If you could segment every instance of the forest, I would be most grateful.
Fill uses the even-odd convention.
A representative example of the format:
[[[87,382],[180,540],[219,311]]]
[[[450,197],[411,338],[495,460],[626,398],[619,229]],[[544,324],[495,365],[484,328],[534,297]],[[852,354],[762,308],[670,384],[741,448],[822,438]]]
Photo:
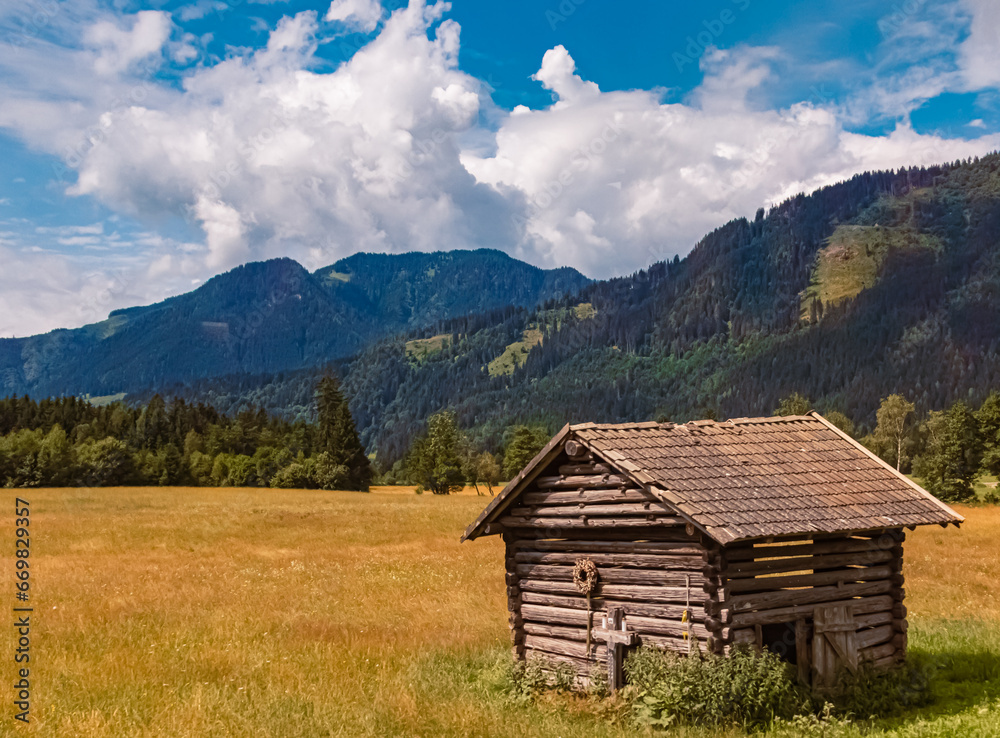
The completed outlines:
[[[845,414],[864,436],[874,430],[881,399],[900,393],[924,412],[945,411],[959,401],[978,408],[1000,381],[1000,156],[994,155],[923,169],[867,173],[727,224],[707,235],[686,258],[661,262],[630,276],[589,284],[574,294],[549,298],[536,307],[514,306],[450,317],[371,343],[350,358],[279,373],[236,373],[187,382],[162,383],[126,397],[129,403],[146,403],[154,392],[206,403],[233,416],[255,406],[291,421],[316,419],[310,396],[317,377],[329,369],[341,376],[363,444],[385,469],[404,458],[432,414],[448,410],[477,447],[500,454],[510,425],[539,426],[550,434],[567,422],[625,422],[659,417],[673,421],[767,415],[794,391],[809,396],[819,412]],[[520,358],[511,371],[495,372],[498,359],[516,352]],[[414,345],[434,348],[416,353]]]
[[[338,376],[360,442],[380,479],[419,484],[414,443],[429,434],[431,418],[447,413],[464,450],[464,478],[475,478],[473,456],[488,454],[502,470],[517,426],[548,438],[566,422],[672,421],[769,415],[783,399],[800,392],[821,414],[843,417],[858,437],[876,439],[882,401],[896,394],[914,406],[906,441],[892,451],[908,472],[934,474],[917,464],[955,406],[977,414],[1000,385],[1000,154],[933,167],[868,173],[732,221],[705,236],[685,259],[673,258],[626,277],[594,282],[560,272],[526,271],[509,286],[521,303],[503,306],[496,291],[479,300],[460,290],[485,290],[493,266],[514,262],[495,253],[467,252],[451,265],[442,255],[398,261],[365,254],[313,275],[317,292],[361,290],[364,305],[391,301],[393,320],[382,324],[389,335],[363,342],[351,356],[316,348],[313,338],[342,323],[344,314],[258,312],[253,349],[246,343],[204,376],[151,375],[119,403],[87,411],[64,390],[50,400],[8,400],[5,445],[23,433],[6,458],[22,459],[58,424],[67,440],[50,442],[73,451],[76,477],[104,479],[92,454],[129,457],[111,478],[180,479],[199,484],[272,484],[277,469],[312,469],[319,459],[317,385],[326,374]],[[284,262],[256,268],[252,289],[234,303],[225,279],[192,296],[191,318],[209,320],[217,303],[252,312],[253,295],[274,292],[268,280],[293,268]],[[131,370],[112,353],[101,387],[118,387],[106,378]],[[469,281],[445,290],[437,280],[446,270]],[[4,479],[29,479],[8,459]],[[24,423],[19,415],[59,416],[62,411],[74,416]],[[282,371],[267,370],[278,353],[287,358]],[[327,484],[312,472],[301,477],[314,487]],[[234,271],[228,283],[241,285],[250,277]],[[179,427],[168,437],[148,428]],[[152,321],[159,312],[145,307],[138,312]],[[391,276],[382,294],[379,279]]]
[[[167,402],[158,395],[139,408],[119,402],[99,407],[73,397],[37,402],[25,397],[0,400],[0,485],[8,487],[167,485],[368,490],[370,485],[414,485],[419,493],[448,494],[470,484],[481,494],[495,494],[498,486],[525,466],[550,439],[545,426],[518,424],[507,427],[497,453],[478,444],[470,433],[461,430],[454,413],[442,410],[428,417],[425,431],[415,434],[405,454],[389,468],[380,468],[377,460],[366,455],[339,381],[330,373],[319,380],[313,392],[316,422],[281,420],[258,408],[230,417],[205,404],[190,404],[180,397]],[[859,440],[897,470],[915,475],[928,490],[946,502],[976,502],[976,480],[985,475],[1000,476],[1000,392],[995,391],[976,409],[959,400],[946,410],[924,410],[897,393],[881,400],[874,429]],[[798,392],[781,399],[773,414],[802,415],[812,410],[810,399]],[[847,415],[834,411],[827,418],[848,435],[857,435],[857,428]],[[995,484],[982,495],[983,502],[1000,502]]]

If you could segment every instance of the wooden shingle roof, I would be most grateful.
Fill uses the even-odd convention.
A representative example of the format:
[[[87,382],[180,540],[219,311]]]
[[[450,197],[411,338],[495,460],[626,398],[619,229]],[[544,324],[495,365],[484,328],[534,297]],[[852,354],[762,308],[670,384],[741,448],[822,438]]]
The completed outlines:
[[[585,424],[566,427],[553,440],[574,438],[672,507],[722,545],[744,539],[869,530],[917,525],[959,523],[965,519],[813,412],[806,416],[692,422],[684,425],[648,423],[622,424]],[[498,497],[466,532],[466,539],[482,534],[484,525],[525,487],[537,465],[553,453],[555,444],[550,444]]]

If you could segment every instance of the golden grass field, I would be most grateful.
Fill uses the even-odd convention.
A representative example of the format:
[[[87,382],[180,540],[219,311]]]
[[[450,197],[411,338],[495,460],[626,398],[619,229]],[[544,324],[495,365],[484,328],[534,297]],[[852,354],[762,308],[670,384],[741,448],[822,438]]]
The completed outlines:
[[[5,696],[0,735],[77,736],[644,736],[618,711],[580,697],[558,696],[517,704],[495,688],[497,666],[508,652],[501,546],[494,538],[459,545],[459,535],[489,499],[470,494],[447,497],[406,494],[400,489],[363,493],[199,488],[22,490],[32,509],[32,725],[15,724],[10,694],[14,678],[14,629],[4,628],[0,648]],[[969,520],[962,530],[922,529],[908,536],[906,571],[913,648],[986,669],[959,685],[961,670],[948,699],[904,720],[877,726],[874,735],[999,735],[1000,589],[1000,508],[959,508]],[[9,490],[2,589],[13,607],[13,497]],[[675,735],[718,735],[690,729]]]

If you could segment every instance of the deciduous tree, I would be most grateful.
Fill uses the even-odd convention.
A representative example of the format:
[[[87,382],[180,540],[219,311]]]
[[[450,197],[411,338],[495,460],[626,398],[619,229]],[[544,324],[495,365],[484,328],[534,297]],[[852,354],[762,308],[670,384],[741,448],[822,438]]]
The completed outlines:
[[[886,459],[889,463],[893,463],[899,472],[902,468],[904,456],[903,450],[909,426],[909,419],[915,409],[914,404],[908,401],[901,394],[893,394],[883,400],[877,412],[877,423],[875,434],[876,440],[886,444],[891,451],[892,459]]]

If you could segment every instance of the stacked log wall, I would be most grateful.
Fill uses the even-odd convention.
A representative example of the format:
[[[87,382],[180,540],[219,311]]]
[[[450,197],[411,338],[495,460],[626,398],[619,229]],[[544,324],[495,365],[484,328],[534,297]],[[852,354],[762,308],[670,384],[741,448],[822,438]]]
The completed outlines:
[[[892,529],[887,531],[769,543],[732,544],[725,549],[722,562],[721,597],[725,623],[729,628],[727,644],[761,644],[761,629],[766,625],[801,622],[811,624],[815,609],[822,606],[845,605],[850,607],[857,625],[856,638],[860,660],[882,668],[905,658],[906,630],[902,568],[902,530]],[[796,631],[797,641],[787,643],[789,648],[801,648],[809,634],[800,627]]]
[[[517,657],[571,666],[580,682],[586,682],[595,667],[606,667],[606,648],[594,635],[589,655],[586,646],[588,601],[573,583],[574,564],[583,557],[592,560],[598,569],[598,585],[591,598],[592,628],[598,628],[608,607],[623,607],[628,630],[637,634],[640,643],[687,653],[689,646],[684,634],[691,633],[691,648],[709,649],[722,647],[721,621],[705,612],[710,602],[719,611],[720,562],[713,564],[701,536],[660,501],[602,463],[589,459],[563,459],[535,481],[499,521],[504,530],[511,629]],[[690,604],[690,626],[681,621]]]

